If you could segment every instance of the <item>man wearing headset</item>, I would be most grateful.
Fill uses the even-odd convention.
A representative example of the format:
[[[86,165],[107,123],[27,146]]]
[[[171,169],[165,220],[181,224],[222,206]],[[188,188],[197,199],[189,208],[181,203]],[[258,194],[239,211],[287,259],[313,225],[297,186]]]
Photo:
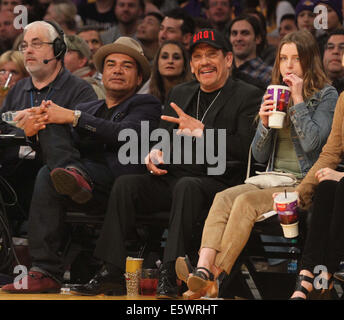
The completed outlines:
[[[41,21],[37,21],[25,26],[23,41],[20,45],[20,49],[24,56],[24,64],[30,76],[19,81],[9,92],[1,108],[1,112],[16,111],[40,105],[43,100],[51,100],[56,103],[67,108],[72,108],[79,103],[97,99],[95,92],[87,82],[72,75],[63,65],[63,59],[66,49],[63,32],[57,24]],[[42,164],[39,153],[26,146],[12,145],[4,147],[0,144],[0,174],[8,180],[17,193],[19,206],[11,209],[9,216],[17,215],[23,211],[28,213],[35,177]],[[25,138],[24,132],[20,129],[0,120],[0,134],[14,134]]]
[[[127,151],[123,137],[130,135],[130,139],[137,147],[147,145],[149,148],[149,143],[141,133],[143,128],[148,133],[158,127],[161,113],[161,104],[157,98],[149,94],[137,94],[138,89],[150,76],[150,66],[139,43],[130,37],[121,37],[113,43],[101,47],[94,56],[95,65],[98,71],[102,73],[106,96],[104,100],[97,100],[79,104],[72,110],[59,106],[51,101],[43,101],[41,106],[19,112],[15,119],[29,137],[37,135],[45,164],[38,173],[35,184],[28,221],[28,237],[32,268],[23,280],[27,281],[27,287],[17,286],[17,282],[2,287],[2,291],[22,293],[59,292],[65,269],[65,261],[58,251],[63,245],[67,230],[64,223],[64,217],[67,210],[81,210],[88,213],[97,213],[105,211],[109,195],[115,179],[122,175],[143,173],[147,170],[141,161],[125,161]],[[139,156],[138,152],[130,149],[130,154]],[[22,115],[29,114],[22,124]]]

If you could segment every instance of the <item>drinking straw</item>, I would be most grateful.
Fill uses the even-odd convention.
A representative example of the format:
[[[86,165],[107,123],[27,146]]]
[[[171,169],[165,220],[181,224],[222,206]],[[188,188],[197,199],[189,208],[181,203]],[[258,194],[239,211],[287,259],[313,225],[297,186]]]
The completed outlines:
[[[7,88],[11,79],[13,74],[10,72],[8,77],[4,86],[4,88]]]

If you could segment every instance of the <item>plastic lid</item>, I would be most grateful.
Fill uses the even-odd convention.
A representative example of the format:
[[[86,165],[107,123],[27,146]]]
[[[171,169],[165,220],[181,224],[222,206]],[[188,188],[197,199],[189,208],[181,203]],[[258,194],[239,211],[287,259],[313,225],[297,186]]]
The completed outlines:
[[[281,204],[285,203],[289,203],[295,201],[297,201],[298,197],[297,193],[295,192],[286,192],[287,198],[285,197],[285,193],[283,192],[282,192],[277,196],[275,197],[274,201],[277,203],[281,203]]]

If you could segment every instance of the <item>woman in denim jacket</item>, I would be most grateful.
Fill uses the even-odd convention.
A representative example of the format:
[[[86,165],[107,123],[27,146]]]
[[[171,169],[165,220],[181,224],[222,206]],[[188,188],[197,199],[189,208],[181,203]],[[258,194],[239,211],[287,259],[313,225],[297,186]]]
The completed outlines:
[[[334,87],[328,85],[328,80],[322,69],[320,56],[316,42],[311,34],[305,30],[287,34],[280,43],[272,76],[272,84],[280,84],[284,82],[290,89],[290,96],[284,129],[272,129],[268,127],[268,120],[273,102],[270,95],[266,94],[263,99],[259,114],[260,119],[252,145],[252,152],[255,159],[264,163],[270,160],[270,169],[293,173],[300,179],[304,177],[318,157],[330,133],[334,110],[338,96],[337,92]],[[214,297],[218,294],[217,277],[223,272],[229,274],[239,254],[245,246],[255,222],[261,215],[273,209],[273,199],[272,195],[283,190],[294,191],[295,187],[281,187],[261,189],[251,184],[243,184],[225,190],[216,195],[204,226],[201,246],[197,268],[191,273],[190,262],[187,257],[178,257],[176,264],[177,276],[188,284],[189,291],[184,294],[190,297],[210,296]]]
[[[336,102],[338,95],[335,91],[334,87],[325,84],[325,87],[316,93],[307,101],[303,101],[288,108],[288,113],[290,125],[282,130],[290,130],[291,139],[300,167],[300,172],[295,174],[301,178],[305,176],[309,170],[318,158],[322,148],[326,142],[330,131]],[[279,130],[270,128],[264,125],[260,119],[255,136],[252,143],[252,152],[255,159],[260,163],[265,163],[271,160],[268,171],[277,170],[272,166],[275,162],[276,148],[275,143],[278,143],[278,136]],[[260,113],[267,117],[271,113],[262,108],[270,105],[271,100],[267,100],[268,104],[262,104]],[[270,95],[265,95],[264,98],[266,98]]]

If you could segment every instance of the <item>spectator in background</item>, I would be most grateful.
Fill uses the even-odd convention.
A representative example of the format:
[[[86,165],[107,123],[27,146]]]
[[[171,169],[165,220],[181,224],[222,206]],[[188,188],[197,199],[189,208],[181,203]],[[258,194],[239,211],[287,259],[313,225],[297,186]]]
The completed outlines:
[[[77,35],[84,40],[85,40],[92,54],[93,56],[99,48],[103,45],[99,32],[99,28],[98,28],[94,26],[85,26],[81,28],[78,31]]]
[[[171,89],[178,84],[190,81],[192,77],[190,69],[188,53],[181,43],[173,40],[166,40],[161,46],[158,51],[154,60],[148,92],[158,98],[163,106],[170,90]]]
[[[206,16],[209,21],[212,25],[213,28],[219,30],[227,39],[228,33],[228,27],[230,22],[232,18],[232,9],[231,0],[205,0],[204,3]]]
[[[326,42],[329,34],[333,31],[335,30],[343,27],[342,0],[317,0],[316,5],[317,8],[320,5],[325,6],[327,9],[327,13],[328,29],[323,30],[324,32],[323,34],[317,37],[317,40],[319,47],[321,55],[323,56],[324,51]],[[321,14],[321,12],[318,13]]]
[[[144,0],[116,0],[114,10],[117,22],[117,24],[101,34],[103,44],[108,44],[113,42],[122,36],[132,37],[135,38],[136,31],[145,10],[145,5]]]
[[[161,24],[159,34],[159,45],[161,45],[164,41],[169,40],[174,40],[178,41],[182,43],[187,50],[188,50],[190,41],[195,29],[195,24],[193,19],[190,15],[185,12],[180,8],[176,8],[166,13],[165,17]]]
[[[293,14],[288,14],[283,16],[282,17],[280,23],[279,32],[279,36],[281,40],[286,34],[299,30],[297,28],[295,17],[295,15]]]
[[[261,27],[262,40],[261,45],[260,53],[259,55],[265,63],[271,66],[273,66],[275,60],[276,48],[275,46],[269,44],[267,40],[267,36],[266,21],[264,15],[260,12],[255,9],[251,8],[249,8],[244,10],[244,14],[246,14],[251,15],[255,17],[259,20]]]
[[[297,5],[295,11],[297,26],[299,30],[307,30],[311,32],[314,36],[316,34],[316,30],[314,24],[315,15],[314,10],[316,0],[300,0]]]
[[[94,2],[88,2],[79,6],[78,8],[78,12],[81,17],[85,26],[95,26],[100,28],[104,30],[111,28],[112,26],[116,24],[116,18],[115,14],[114,9],[115,0],[97,0]]]
[[[90,59],[89,60],[89,66],[93,71],[94,69],[95,73],[93,76],[95,79],[101,82],[102,78],[102,76],[98,71],[97,72],[93,63],[93,57],[94,55],[97,51],[103,44],[100,35],[99,31],[99,27],[93,26],[85,26],[81,28],[80,28],[78,32],[78,36],[80,36],[80,38],[84,39],[88,45],[92,55]]]
[[[69,0],[53,0],[48,7],[45,15],[43,19],[47,21],[54,21],[58,23],[61,27],[66,35],[76,34],[77,27],[80,27],[82,23],[80,16],[77,15],[77,9],[73,2]]]
[[[269,44],[277,47],[279,42],[278,27],[279,29],[280,21],[281,17],[286,14],[295,14],[295,9],[289,1],[273,0],[259,0],[259,5],[257,1],[249,1],[253,3],[253,7],[258,11],[262,12],[262,13],[266,19],[267,29],[267,39]],[[249,5],[252,7],[252,4]]]
[[[97,95],[98,99],[105,99],[105,92],[103,87],[100,81],[96,80],[93,76],[96,71],[89,66],[89,62],[92,56],[91,52],[86,42],[81,38],[76,35],[70,35],[66,37],[67,51],[64,58],[64,64],[66,68],[74,75],[90,83],[93,89]]]
[[[156,12],[151,12],[146,14],[144,18],[137,27],[136,38],[141,42],[145,55],[151,64],[157,51],[159,47],[159,40],[158,36],[160,28],[160,25],[163,19],[162,15]]]
[[[331,81],[333,86],[337,89],[339,95],[344,89],[344,69],[343,65],[344,43],[344,29],[339,29],[334,31],[330,34],[326,43],[323,58],[323,63],[324,69],[326,73]]]
[[[248,15],[243,15],[233,20],[229,27],[229,34],[230,32],[229,41],[233,48],[234,61],[233,64],[233,76],[236,76],[245,81],[255,85],[264,90],[271,81],[271,75],[272,67],[263,62],[263,61],[259,56],[261,46],[262,36],[259,22],[255,17]]]
[[[23,57],[22,52],[10,50],[3,53],[0,57],[0,85],[1,89],[0,90],[0,107],[2,104],[4,99],[7,94],[9,89],[13,87],[19,80],[28,76],[29,75],[26,69],[25,69]],[[3,90],[4,86],[7,81],[10,74],[12,74],[11,78],[8,84],[8,90]]]
[[[11,50],[17,37],[22,33],[22,29],[19,29],[15,28],[14,23],[15,16],[14,13],[8,10],[4,10],[0,11],[0,54],[8,50]]]
[[[7,10],[12,12],[13,14],[13,10],[16,6],[24,4],[22,0],[2,0],[1,3],[0,7],[0,11],[2,11]]]

